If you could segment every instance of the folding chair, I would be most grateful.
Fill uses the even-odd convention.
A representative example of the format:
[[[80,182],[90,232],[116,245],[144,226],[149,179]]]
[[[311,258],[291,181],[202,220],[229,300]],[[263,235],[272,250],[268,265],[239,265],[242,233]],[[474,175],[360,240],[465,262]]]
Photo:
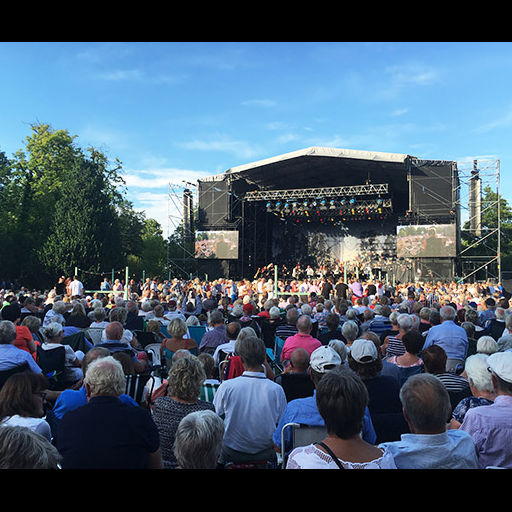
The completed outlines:
[[[281,431],[281,459],[282,469],[286,468],[287,453],[290,453],[295,447],[304,446],[320,441],[325,438],[327,434],[327,430],[325,426],[313,426],[292,422],[284,425]],[[291,429],[291,447],[287,451],[285,445],[285,435],[286,429]]]
[[[157,339],[154,332],[144,331],[135,330],[137,331],[133,331],[133,333],[138,341],[144,350],[148,345],[149,345],[157,343]]]
[[[0,389],[1,389],[9,377],[14,374],[23,372],[31,370],[30,369],[29,365],[26,361],[20,365],[11,368],[7,370],[0,371]]]
[[[153,393],[155,385],[155,378],[151,373],[145,372],[145,373],[126,375],[125,380],[126,380],[125,393],[134,399],[139,405],[143,405],[149,408],[152,393]],[[145,394],[146,384],[151,381],[151,385],[147,388],[147,392]]]
[[[102,336],[104,329],[102,328],[88,328],[85,332],[86,337],[95,345],[102,342]]]
[[[281,353],[284,345],[284,340],[277,336],[275,338],[274,352],[275,360],[279,362],[280,362]]]
[[[195,326],[190,325],[192,326],[188,326],[188,330],[191,337],[192,338],[196,341],[199,346],[200,343],[202,338],[206,331],[206,326],[199,325]]]

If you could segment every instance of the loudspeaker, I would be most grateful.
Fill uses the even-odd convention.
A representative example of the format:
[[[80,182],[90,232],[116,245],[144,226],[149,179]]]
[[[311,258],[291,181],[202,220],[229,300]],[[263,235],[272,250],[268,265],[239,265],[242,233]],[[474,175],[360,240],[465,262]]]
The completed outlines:
[[[228,184],[226,180],[221,180],[217,181],[198,181],[198,212],[200,229],[215,227],[224,227],[228,225],[229,211],[229,203]]]

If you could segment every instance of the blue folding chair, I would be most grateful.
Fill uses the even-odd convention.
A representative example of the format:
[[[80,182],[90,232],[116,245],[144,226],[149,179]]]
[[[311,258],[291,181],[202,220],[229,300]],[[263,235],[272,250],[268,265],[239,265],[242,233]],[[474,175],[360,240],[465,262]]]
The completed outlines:
[[[206,331],[206,326],[198,325],[200,326],[188,326],[188,330],[192,339],[196,341],[199,346],[200,343],[202,338]]]

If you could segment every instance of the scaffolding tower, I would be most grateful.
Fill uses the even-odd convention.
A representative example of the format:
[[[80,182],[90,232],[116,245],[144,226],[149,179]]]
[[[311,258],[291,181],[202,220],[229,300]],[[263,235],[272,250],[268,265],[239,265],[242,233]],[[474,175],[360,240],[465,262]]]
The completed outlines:
[[[461,234],[465,240],[461,245],[459,253],[460,271],[460,277],[462,281],[475,281],[488,280],[502,282],[501,253],[501,219],[500,180],[500,160],[476,160],[458,163],[458,167],[460,182],[460,208],[464,216],[461,226]],[[496,195],[494,200],[484,200],[484,193],[488,189]],[[482,221],[484,214],[489,221],[484,224]]]

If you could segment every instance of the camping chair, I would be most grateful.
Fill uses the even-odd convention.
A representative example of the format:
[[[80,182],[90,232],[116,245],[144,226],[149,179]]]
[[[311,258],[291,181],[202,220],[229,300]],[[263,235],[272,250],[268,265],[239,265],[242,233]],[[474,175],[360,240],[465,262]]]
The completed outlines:
[[[196,341],[199,346],[200,343],[202,338],[206,331],[206,326],[200,325],[194,326],[190,325],[192,326],[188,326],[188,330],[191,337],[192,338]]]
[[[90,340],[93,344],[94,345],[101,343],[102,339],[102,335],[104,330],[103,328],[99,328],[95,327],[97,328],[88,328],[85,332],[86,338]]]
[[[313,426],[292,422],[284,425],[281,431],[281,459],[282,469],[286,468],[287,453],[290,453],[295,447],[304,446],[320,441],[325,438],[327,434],[327,430],[325,426]],[[286,450],[285,445],[285,433],[286,429],[291,429],[291,446],[289,450]]]
[[[284,345],[284,340],[277,336],[275,338],[274,353],[276,362],[280,362],[281,353]]]
[[[148,345],[157,343],[157,338],[155,334],[155,333],[149,331],[145,331],[135,330],[137,331],[133,331],[133,333],[144,350]]]
[[[37,362],[42,371],[48,378],[50,383],[49,386],[50,389],[60,391],[65,389],[73,383],[66,380],[65,369],[65,346],[60,346],[53,349],[45,350],[38,346],[37,349]]]
[[[155,385],[155,377],[149,372],[145,372],[143,373],[127,375],[125,377],[126,382],[125,389],[125,393],[135,400],[139,404],[149,408],[152,393],[153,393]],[[146,386],[149,381],[151,383],[149,387]]]
[[[0,371],[0,390],[11,375],[31,370],[27,362],[25,362],[20,365],[14,367],[7,370]]]

